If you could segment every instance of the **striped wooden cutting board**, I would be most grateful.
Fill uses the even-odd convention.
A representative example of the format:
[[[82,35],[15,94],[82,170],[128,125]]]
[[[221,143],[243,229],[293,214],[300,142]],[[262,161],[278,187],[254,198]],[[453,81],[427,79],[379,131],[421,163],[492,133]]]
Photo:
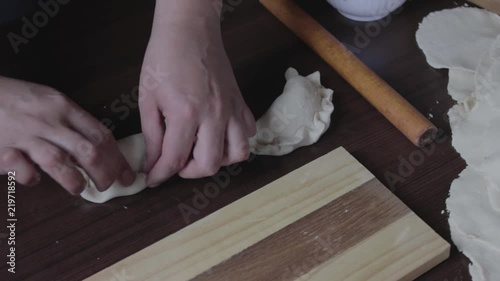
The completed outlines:
[[[301,280],[378,280],[382,281],[399,280],[412,280],[449,257],[450,246],[385,187],[344,149],[340,148],[282,177],[256,191],[96,274],[86,280],[118,280],[139,281],[152,280],[163,281],[204,280],[228,281]]]

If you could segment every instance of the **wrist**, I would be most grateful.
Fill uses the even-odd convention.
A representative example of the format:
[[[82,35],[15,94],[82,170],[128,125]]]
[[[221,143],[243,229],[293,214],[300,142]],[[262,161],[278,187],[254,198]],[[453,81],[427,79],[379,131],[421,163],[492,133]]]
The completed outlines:
[[[154,20],[156,24],[183,23],[195,22],[201,20],[207,23],[220,25],[220,15],[221,5],[218,4],[219,0],[210,1],[206,0],[156,0]]]

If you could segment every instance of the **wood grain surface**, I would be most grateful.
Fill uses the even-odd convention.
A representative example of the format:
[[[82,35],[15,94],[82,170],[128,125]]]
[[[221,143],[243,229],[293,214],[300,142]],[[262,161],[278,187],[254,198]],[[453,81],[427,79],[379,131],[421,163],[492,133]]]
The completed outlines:
[[[136,280],[156,280],[173,281],[192,280],[203,281],[236,280],[254,281],[279,280],[378,280],[382,281],[399,280],[412,280],[444,260],[449,256],[450,245],[426,225],[342,147],[288,174],[197,222],[98,273],[86,281],[110,280],[116,272],[126,272]],[[329,272],[336,273],[325,279]]]
[[[282,157],[253,157],[248,161],[230,168],[223,168],[216,177],[196,180],[174,179],[156,189],[149,189],[135,196],[117,199],[102,205],[96,205],[71,196],[45,175],[40,186],[32,188],[19,187],[17,191],[17,274],[7,274],[5,261],[0,263],[0,280],[58,280],[71,281],[84,279],[151,245],[245,196],[305,164],[343,146],[416,214],[441,236],[451,243],[445,204],[451,183],[465,167],[465,163],[451,145],[451,135],[446,113],[454,103],[447,93],[448,72],[430,67],[415,42],[415,33],[419,23],[429,12],[464,5],[464,0],[408,1],[401,10],[377,25],[351,21],[342,17],[323,0],[298,1],[300,5],[421,112],[428,116],[443,133],[436,143],[423,150],[417,149],[328,65],[255,0],[228,1],[222,23],[225,45],[244,97],[256,117],[261,116],[281,91],[285,82],[284,73],[289,66],[297,68],[302,75],[320,70],[324,86],[335,90],[334,97],[335,110],[331,127],[317,144]],[[0,75],[46,84],[63,92],[100,120],[106,118],[112,121],[115,137],[121,138],[141,131],[137,107],[130,107],[128,112],[114,112],[110,105],[133,91],[138,84],[142,61],[149,37],[155,1],[73,0],[60,8],[59,12],[15,53],[7,37],[9,33],[22,34],[23,20],[17,20],[0,27]],[[450,258],[416,280],[421,281],[470,281],[468,270],[469,260],[452,247]],[[0,261],[6,256],[6,192],[0,193]],[[216,196],[197,202],[205,187],[215,184],[220,187]],[[183,217],[182,207],[192,207],[193,213]],[[6,177],[0,177],[1,190],[5,190],[7,183]]]

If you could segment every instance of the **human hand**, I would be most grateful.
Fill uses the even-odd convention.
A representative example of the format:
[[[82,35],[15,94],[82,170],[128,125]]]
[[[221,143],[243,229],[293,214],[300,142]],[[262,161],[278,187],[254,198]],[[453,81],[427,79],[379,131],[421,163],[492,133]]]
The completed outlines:
[[[140,91],[140,108],[143,132],[145,137],[147,150],[145,170],[148,174],[148,185],[155,187],[177,173],[183,178],[196,178],[213,175],[223,166],[246,160],[249,155],[248,138],[255,134],[255,120],[243,99],[235,79],[230,63],[223,46],[218,15],[209,2],[206,12],[199,1],[173,1],[177,6],[174,13],[160,12],[163,8],[167,11],[175,10],[161,5],[168,5],[169,1],[158,1],[156,14],[151,37],[144,60]],[[161,72],[161,80],[152,84],[146,68],[154,69]],[[182,15],[181,5],[189,12],[189,16]],[[190,6],[191,2],[198,6]]]
[[[119,151],[111,132],[88,113],[54,89],[48,87],[14,79],[0,77],[0,143],[0,175],[6,174],[10,171],[16,171],[16,179],[20,184],[29,185],[36,185],[41,178],[36,166],[41,168],[69,192],[74,195],[81,193],[85,185],[85,181],[82,175],[76,168],[75,163],[86,171],[101,191],[106,189],[117,179],[126,187],[134,181],[134,174],[129,165]]]

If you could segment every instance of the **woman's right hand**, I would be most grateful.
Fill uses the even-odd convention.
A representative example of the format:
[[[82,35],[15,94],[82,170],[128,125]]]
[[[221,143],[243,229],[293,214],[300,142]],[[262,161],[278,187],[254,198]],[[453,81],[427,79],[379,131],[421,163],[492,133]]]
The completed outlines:
[[[85,181],[81,173],[77,170],[76,166],[83,168],[101,191],[105,190],[117,179],[126,187],[134,182],[134,173],[121,153],[113,136],[109,130],[91,115],[56,90],[48,87],[14,79],[0,77],[0,175],[5,175],[11,171],[16,171],[16,182],[25,185],[34,185],[39,182],[40,176],[37,166],[49,175],[69,192],[74,195],[80,194],[84,189]]]

